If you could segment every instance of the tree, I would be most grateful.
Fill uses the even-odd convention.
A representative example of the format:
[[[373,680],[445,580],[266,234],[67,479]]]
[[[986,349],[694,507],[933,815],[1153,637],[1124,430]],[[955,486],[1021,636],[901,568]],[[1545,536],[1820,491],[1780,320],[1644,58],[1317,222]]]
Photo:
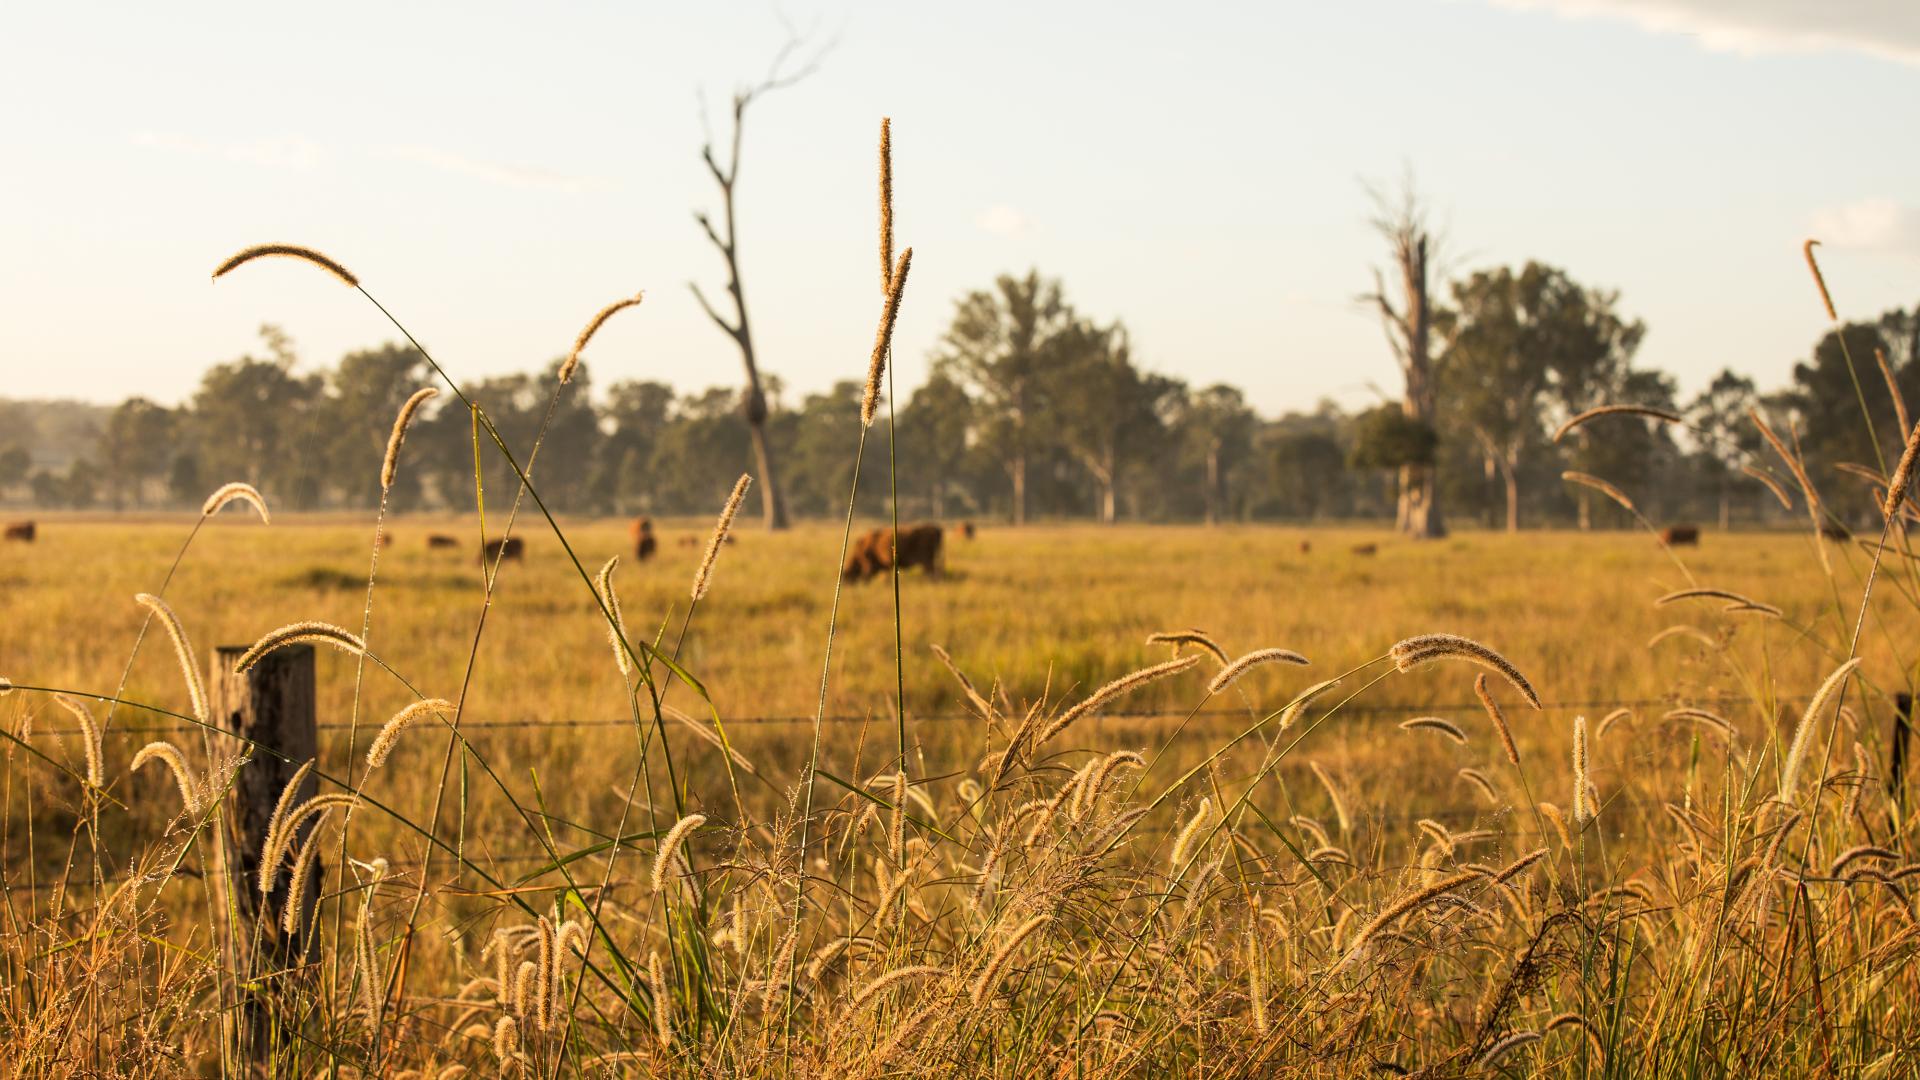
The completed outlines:
[[[192,428],[204,470],[223,481],[244,480],[299,509],[316,505],[328,463],[315,450],[324,443],[318,430],[319,405],[323,398],[324,380],[320,375],[298,376],[292,374],[293,362],[283,340],[271,328],[263,328],[273,360],[261,360],[248,356],[208,369],[192,401]]]
[[[0,495],[4,495],[8,489],[27,482],[32,461],[30,451],[16,443],[11,443],[0,449]]]
[[[674,402],[673,388],[661,382],[628,380],[611,385],[601,416],[605,430],[593,485],[596,502],[621,513],[658,510],[652,477],[652,460],[661,432],[667,427]]]
[[[923,488],[927,493],[929,514],[939,520],[947,515],[947,495],[963,466],[969,450],[969,430],[973,420],[973,402],[959,382],[938,371],[911,396],[900,415],[900,428],[915,435],[901,447],[900,468],[906,479],[902,486]]]
[[[758,478],[765,526],[771,530],[786,529],[788,520],[775,470],[774,454],[766,429],[768,411],[756,357],[740,271],[735,202],[740,164],[743,125],[747,107],[763,95],[794,84],[812,72],[813,62],[788,75],[781,70],[800,43],[790,40],[777,56],[765,79],[753,87],[736,92],[732,104],[732,132],[728,160],[724,166],[718,161],[711,138],[702,148],[702,159],[720,190],[722,202],[722,226],[717,229],[706,212],[697,212],[694,217],[711,243],[721,252],[728,274],[728,289],[735,315],[731,323],[711,305],[696,283],[689,285],[700,306],[716,325],[734,341],[741,354],[747,379],[740,406],[749,428]]]
[[[1434,429],[1437,400],[1431,348],[1433,314],[1429,297],[1429,282],[1435,246],[1426,221],[1427,213],[1408,177],[1396,195],[1371,191],[1375,206],[1374,227],[1387,241],[1398,279],[1398,303],[1391,299],[1383,275],[1375,269],[1375,291],[1363,297],[1378,309],[1390,345],[1401,367],[1405,388],[1400,407],[1405,417],[1421,428]],[[1395,527],[1416,538],[1437,538],[1446,535],[1432,460],[1399,465],[1400,481]]]
[[[169,411],[142,397],[132,397],[123,402],[110,413],[103,433],[101,450],[104,468],[104,479],[112,506],[118,510],[129,501],[136,505],[144,503],[143,489],[148,482],[161,476],[169,462],[168,451],[174,428],[173,417]]]
[[[1084,321],[1062,337],[1057,361],[1045,374],[1050,384],[1046,398],[1054,404],[1054,430],[1061,444],[1087,472],[1097,488],[1096,516],[1101,523],[1112,524],[1117,519],[1116,490],[1128,458],[1149,452],[1164,430],[1162,414],[1179,396],[1180,385],[1172,380],[1142,372],[1132,364],[1129,339],[1123,326],[1099,327]]]
[[[1544,441],[1544,406],[1550,393],[1575,410],[1624,385],[1630,359],[1642,333],[1638,324],[1624,323],[1614,312],[1615,296],[1583,288],[1558,269],[1530,262],[1517,273],[1505,268],[1478,272],[1453,286],[1454,310],[1447,317],[1447,340],[1440,364],[1443,413],[1448,423],[1471,435],[1503,482],[1508,532],[1519,528],[1521,456]],[[1589,520],[1584,500],[1581,504],[1582,527]]]
[[[1328,511],[1337,492],[1334,480],[1340,476],[1347,455],[1339,441],[1329,430],[1279,430],[1269,443],[1272,460],[1272,491],[1281,513],[1303,519],[1313,519]]]
[[[1040,431],[1046,411],[1044,376],[1063,354],[1074,347],[1081,328],[1057,281],[1045,281],[1032,269],[1023,279],[1002,274],[993,291],[975,291],[957,302],[955,316],[935,357],[935,371],[967,389],[978,402],[980,421],[975,433],[999,459],[1011,483],[1011,519],[1016,526],[1027,521],[1028,462],[1048,441]]]
[[[1182,407],[1179,423],[1183,441],[1189,453],[1199,458],[1202,468],[1203,513],[1206,524],[1215,525],[1221,520],[1227,472],[1250,453],[1256,420],[1240,389],[1224,384],[1214,384],[1189,396]]]
[[[372,506],[379,497],[378,476],[393,422],[401,406],[412,394],[431,382],[424,355],[412,347],[389,343],[373,349],[347,353],[327,379],[330,393],[324,407],[328,418],[322,427],[331,435],[332,477],[342,486],[350,503]],[[418,499],[423,471],[410,459],[398,470],[389,501],[397,508]]]

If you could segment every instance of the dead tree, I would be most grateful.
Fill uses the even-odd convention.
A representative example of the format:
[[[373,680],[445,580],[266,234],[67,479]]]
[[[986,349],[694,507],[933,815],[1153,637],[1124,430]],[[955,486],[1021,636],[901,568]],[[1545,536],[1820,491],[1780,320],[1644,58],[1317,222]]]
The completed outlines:
[[[765,78],[755,86],[734,93],[732,104],[732,130],[729,151],[724,165],[718,160],[711,137],[702,148],[702,157],[722,196],[722,223],[718,229],[705,211],[695,213],[695,219],[724,259],[728,275],[728,291],[733,302],[734,319],[730,322],[714,308],[697,284],[689,285],[703,310],[738,346],[745,368],[746,382],[740,407],[749,427],[763,507],[763,522],[768,529],[786,529],[788,521],[765,424],[769,412],[762,388],[740,274],[735,209],[744,115],[749,105],[766,93],[795,84],[816,69],[818,58],[788,75],[781,72],[801,42],[793,40],[781,50]]]
[[[1430,276],[1435,244],[1427,224],[1425,207],[1420,203],[1409,176],[1395,196],[1370,190],[1377,210],[1372,224],[1388,242],[1399,281],[1398,304],[1389,295],[1382,274],[1375,269],[1375,291],[1362,298],[1376,307],[1404,377],[1403,415],[1431,429],[1436,418],[1436,390],[1432,359],[1433,314],[1429,298]],[[1430,464],[1401,465],[1396,528],[1414,538],[1439,538],[1447,534],[1437,499],[1436,468]]]

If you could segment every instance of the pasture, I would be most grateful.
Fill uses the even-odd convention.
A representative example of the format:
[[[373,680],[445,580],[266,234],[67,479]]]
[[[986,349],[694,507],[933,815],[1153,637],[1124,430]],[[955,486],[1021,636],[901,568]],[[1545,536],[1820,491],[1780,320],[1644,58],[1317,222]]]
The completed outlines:
[[[916,1060],[953,1073],[996,1046],[1011,1074],[1091,1063],[1092,1074],[1297,1068],[1341,1076],[1365,1061],[1471,1064],[1515,1031],[1543,1038],[1487,1067],[1621,1076],[1626,1054],[1649,1053],[1669,1075],[1738,1074],[1735,1046],[1766,1070],[1818,1058],[1853,1024],[1864,1067],[1890,1061],[1874,1040],[1912,1029],[1912,912],[1905,899],[1847,889],[1808,976],[1825,975],[1819,1000],[1748,982],[1757,965],[1785,964],[1781,910],[1734,934],[1718,927],[1770,897],[1745,885],[1757,856],[1780,860],[1767,809],[1806,700],[1846,654],[1869,551],[1794,534],[1706,534],[1700,547],[1668,552],[1643,533],[1473,533],[1417,544],[1374,531],[1272,527],[994,527],[947,539],[944,574],[901,577],[899,670],[887,577],[841,591],[825,702],[820,687],[840,529],[737,530],[690,625],[685,614],[708,523],[660,522],[656,557],[635,562],[623,521],[561,522],[586,575],[622,554],[614,580],[630,638],[654,641],[708,687],[712,709],[668,679],[665,707],[691,716],[653,729],[647,694],[631,699],[590,586],[544,522],[522,519],[525,561],[504,564],[475,648],[484,591],[476,520],[398,519],[379,557],[367,650],[426,696],[460,700],[468,744],[440,830],[485,885],[443,861],[422,886],[418,828],[439,804],[444,725],[410,728],[378,772],[359,765],[375,730],[416,697],[372,664],[355,719],[353,655],[319,650],[320,774],[379,801],[352,817],[355,875],[378,855],[392,875],[380,922],[325,914],[374,893],[347,880],[324,891],[309,1046],[287,1053],[302,1075],[374,1052],[359,1024],[390,1009],[420,1042],[397,1059],[438,1076],[458,1062],[545,1070],[560,1061],[691,1071],[717,1063],[886,1069],[901,1029],[922,1040]],[[52,1010],[180,995],[178,1028],[103,1043],[137,1057],[146,1038],[179,1039],[204,1063],[219,995],[157,960],[139,935],[202,958],[215,942],[204,881],[155,871],[153,851],[197,867],[168,776],[124,773],[135,749],[162,736],[197,749],[195,728],[137,706],[186,712],[180,671],[156,626],[102,739],[105,784],[97,801],[54,766],[82,769],[84,738],[46,692],[20,690],[0,699],[0,720],[47,759],[11,758],[5,859],[15,926],[90,928],[94,958],[117,933],[133,940],[115,989],[7,990],[16,1025]],[[157,589],[194,520],[42,519],[37,542],[0,548],[0,672],[19,686],[110,695],[146,613],[130,597]],[[267,526],[232,512],[201,528],[165,591],[201,655],[304,619],[360,630],[367,599],[371,521],[288,518]],[[1910,819],[1882,792],[1894,696],[1913,671],[1915,564],[1890,554],[1829,763],[1821,729],[1801,784],[1828,778],[1817,861],[1866,843],[1897,857]],[[577,1027],[513,1002],[507,965],[486,993],[489,933],[503,952],[529,947],[511,902],[558,925],[605,897],[617,977],[540,975],[576,993]],[[993,762],[1024,717],[1052,718],[1109,680],[1176,655],[1148,634],[1201,628],[1231,656],[1270,646],[1298,650],[1312,665],[1266,664],[1208,695],[1213,660],[1095,709],[1005,778]],[[1035,803],[1116,751],[1138,751],[1147,767],[1119,782],[1153,811],[1118,826],[1137,840],[1069,851],[1099,817],[1036,849]],[[1004,999],[972,992],[975,1020],[954,1027],[908,990],[922,977],[977,988],[979,941],[1018,914],[1062,931]],[[1396,640],[1441,631],[1497,649],[1539,690],[1538,712],[1494,678],[1524,768],[1510,768],[1464,664],[1382,664]],[[806,1005],[847,1039],[791,1042],[773,997],[747,1009],[798,946],[816,959],[838,939],[860,944],[841,979],[805,979]],[[1514,871],[1479,897],[1359,928],[1396,897],[1546,848],[1542,873]],[[697,887],[645,882],[659,832],[678,814],[703,815]],[[828,890],[795,944],[782,923],[792,831],[825,828],[808,875]],[[1589,740],[1597,818],[1573,829],[1572,730],[1628,707]],[[360,980],[392,979],[414,889],[427,898],[406,987],[367,999]],[[657,823],[616,871],[603,858],[615,821]],[[817,815],[799,811],[816,708],[823,716]],[[909,799],[894,790],[896,678],[905,691]],[[1777,607],[1761,613],[1661,595],[1699,585]],[[117,881],[136,869],[152,879],[135,909],[110,914]],[[987,721],[931,650],[942,645],[996,713]],[[731,777],[709,735],[716,717],[749,774]],[[1294,719],[1274,716],[1311,685],[1346,678]],[[1400,722],[1429,714],[1456,724],[1465,741]],[[661,782],[654,730],[676,762],[677,792]],[[75,1048],[52,1035],[27,1042],[49,1062]],[[1491,1024],[1481,985],[1509,988]],[[1277,943],[1264,959],[1241,946],[1268,931]],[[458,549],[429,550],[428,533],[459,535]],[[1640,906],[1619,919],[1591,896]],[[1725,719],[1731,737],[1683,711]]]

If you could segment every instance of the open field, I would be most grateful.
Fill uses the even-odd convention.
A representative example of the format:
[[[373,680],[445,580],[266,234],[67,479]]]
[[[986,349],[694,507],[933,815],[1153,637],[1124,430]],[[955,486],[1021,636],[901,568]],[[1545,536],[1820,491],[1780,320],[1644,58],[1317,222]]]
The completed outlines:
[[[687,812],[707,814],[699,890],[658,893],[645,881],[654,833],[614,873],[597,851],[565,872],[546,853],[595,846],[618,821],[671,823],[675,800],[656,774],[628,808],[642,741],[593,596],[545,523],[522,522],[528,558],[503,568],[464,702],[465,737],[506,791],[468,769],[440,828],[473,873],[437,867],[407,990],[389,1006],[426,1049],[399,1059],[426,1069],[502,1058],[441,1006],[491,969],[480,945],[515,916],[500,888],[559,922],[597,897],[619,908],[620,956],[666,950],[680,985],[618,990],[581,976],[580,1028],[561,1029],[513,1004],[472,1005],[482,1024],[516,1015],[523,1065],[570,1061],[681,1070],[801,1053],[792,1071],[889,1062],[892,1031],[918,1032],[920,1065],[956,1075],[996,1045],[1015,1075],[1054,1068],[1068,1050],[1095,1074],[1216,1072],[1205,1057],[1229,1046],[1227,1074],[1278,1067],[1342,1076],[1371,1062],[1468,1065],[1500,1040],[1572,1011],[1583,1025],[1497,1063],[1520,1074],[1635,1075],[1633,1054],[1652,1054],[1661,1075],[1771,1074],[1829,1053],[1890,1073],[1887,1048],[1914,1040],[1911,904],[1843,889],[1824,906],[1819,999],[1749,979],[1779,957],[1790,889],[1772,918],[1742,914],[1769,892],[1742,888],[1755,855],[1781,861],[1768,803],[1805,701],[1844,657],[1869,556],[1859,546],[1828,545],[1831,577],[1804,534],[1711,534],[1677,560],[1643,534],[1465,534],[1427,544],[1359,530],[1040,527],[950,537],[944,577],[901,579],[909,775],[926,815],[867,834],[862,799],[820,782],[826,840],[812,874],[829,893],[799,945],[813,955],[847,932],[871,949],[839,979],[807,984],[818,1022],[846,1025],[871,1002],[855,993],[881,973],[956,955],[1015,916],[1045,912],[1059,949],[995,1006],[1022,1018],[1014,1035],[942,1025],[908,992],[845,1039],[783,1051],[778,1022],[748,1028],[727,979],[751,989],[780,958],[786,858],[817,699],[840,530],[816,524],[778,535],[744,529],[720,554],[711,592],[679,639],[706,525],[670,522],[655,560],[623,560],[615,580],[630,633],[653,636],[710,688],[716,715],[751,768],[736,797],[719,754],[678,723],[665,726]],[[96,819],[101,877],[154,868],[134,851],[185,851],[172,782],[157,768],[126,781],[129,756],[162,732],[193,752],[201,739],[176,720],[122,707],[104,737],[106,788],[98,806],[51,766],[15,755],[5,853],[16,927],[31,912],[77,932],[94,916],[204,950],[209,889],[192,875],[164,875],[126,912],[84,904]],[[0,672],[20,685],[110,694],[142,621],[133,593],[156,588],[193,522],[54,519],[34,543],[0,550]],[[371,522],[287,519],[265,527],[232,514],[200,530],[165,594],[202,651],[306,618],[361,627]],[[387,812],[354,815],[353,854],[396,869],[367,959],[322,905],[323,973],[346,995],[308,1020],[331,1051],[292,1055],[300,1074],[371,1051],[352,1010],[363,968],[392,974],[447,740],[437,725],[412,729],[360,790]],[[428,696],[457,698],[483,596],[473,521],[401,519],[381,555],[368,649]],[[1907,818],[1882,792],[1892,698],[1913,674],[1915,563],[1890,557],[1837,736],[1818,842],[1800,831],[1817,863],[1869,842],[1903,865]],[[895,745],[892,591],[885,581],[848,587],[841,600],[820,767],[888,795]],[[1108,680],[1170,656],[1148,633],[1202,627],[1232,655],[1276,645],[1303,653],[1313,665],[1266,664],[1209,697],[1205,670],[1156,682],[1082,719],[993,792],[992,757],[1029,709],[1051,717]],[[1155,800],[1116,878],[1081,848],[1099,814],[1037,849],[1031,806],[1089,761],[1088,752],[1141,751],[1152,767],[1116,783]],[[320,650],[321,790],[354,783],[373,730],[415,698],[371,666],[357,730],[351,730],[354,657]],[[1495,678],[1525,768],[1511,769],[1472,688],[1477,667],[1442,662],[1401,674],[1379,661],[1400,638],[1456,632],[1499,650],[1536,686],[1546,708],[1533,712]],[[1545,844],[1542,870],[1386,930],[1356,925],[1461,866],[1499,867]],[[181,1068],[213,1048],[211,998],[148,954],[102,962],[196,1029]],[[81,770],[84,741],[45,693],[17,692],[0,701],[0,718],[52,760]],[[1591,742],[1597,822],[1564,838],[1536,801],[1571,817],[1573,717],[1597,721],[1624,701],[1633,711]],[[124,698],[185,712],[179,672],[157,629],[144,646]],[[588,574],[627,546],[624,522],[563,522]],[[1697,583],[1779,607],[1779,617],[1654,599]],[[1275,713],[1312,683],[1360,668],[1280,738]],[[7,1022],[24,1025],[88,1000],[41,998],[15,981]],[[983,722],[928,647],[939,643],[998,707]],[[686,998],[658,1044],[631,1034],[623,1008],[658,1025],[657,994]],[[883,864],[930,858],[947,843],[902,909]],[[984,905],[975,883],[1021,832],[1023,859]],[[166,1034],[120,1031],[107,1055],[132,1060]],[[1526,940],[1557,958],[1522,976],[1505,964]],[[1397,725],[1421,714],[1453,720],[1467,742]],[[1685,705],[1725,717],[1736,736],[1666,713]],[[1192,838],[1227,803],[1233,842]],[[1580,898],[1627,882],[1628,914]],[[1822,774],[1825,744],[1813,742],[1800,787]],[[427,532],[459,534],[460,550],[427,551]],[[704,714],[693,694],[674,686],[667,704]],[[1398,944],[1359,959],[1371,933]],[[1679,622],[1701,634],[1648,639]],[[1516,995],[1488,1014],[1490,986]],[[1238,943],[1272,938],[1264,960]],[[36,1053],[74,1052],[51,1035]]]

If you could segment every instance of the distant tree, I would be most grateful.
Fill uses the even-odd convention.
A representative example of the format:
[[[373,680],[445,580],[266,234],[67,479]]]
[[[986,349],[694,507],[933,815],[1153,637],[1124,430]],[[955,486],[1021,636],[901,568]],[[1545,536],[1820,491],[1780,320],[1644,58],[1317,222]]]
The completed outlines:
[[[1641,333],[1637,324],[1625,324],[1614,312],[1614,296],[1581,287],[1561,270],[1530,262],[1517,273],[1505,268],[1478,272],[1453,286],[1453,304],[1441,366],[1440,385],[1445,419],[1475,440],[1504,483],[1507,530],[1519,528],[1522,455],[1544,442],[1544,407],[1551,391],[1570,403],[1584,403],[1621,384]]]
[[[1215,384],[1191,393],[1182,403],[1177,423],[1186,451],[1201,464],[1204,521],[1210,525],[1217,524],[1223,517],[1227,474],[1250,454],[1256,418],[1240,390],[1225,384]]]
[[[1893,401],[1874,357],[1890,350],[1883,323],[1851,323],[1822,335],[1808,360],[1795,364],[1785,402],[1790,405],[1810,471],[1825,500],[1844,515],[1863,517],[1873,502],[1869,491],[1854,482],[1831,484],[1837,464],[1850,463],[1889,473],[1905,443]],[[1896,369],[1896,377],[1909,404],[1920,389],[1920,369],[1910,362]],[[1907,338],[1898,325],[1900,313],[1891,313],[1895,342]],[[1890,363],[1909,346],[1894,345]]]
[[[1345,452],[1340,442],[1331,432],[1322,430],[1281,430],[1274,435],[1269,444],[1273,465],[1273,493],[1283,515],[1312,520],[1331,510],[1338,491],[1338,480],[1345,462]]]
[[[1026,523],[1028,512],[1029,463],[1052,441],[1045,430],[1047,374],[1079,342],[1080,322],[1064,299],[1059,281],[1044,280],[1033,270],[1023,278],[1001,275],[992,291],[973,291],[957,303],[954,319],[935,355],[934,370],[967,389],[977,404],[976,436],[1002,464],[1011,485],[1011,518],[1015,525]]]
[[[300,509],[317,503],[321,479],[327,468],[320,429],[320,407],[324,397],[323,376],[297,376],[283,337],[270,327],[264,328],[272,360],[243,357],[208,369],[192,401],[192,430],[204,470],[224,482],[242,479]]]
[[[170,460],[167,473],[167,487],[169,496],[175,503],[196,505],[210,492],[202,477],[198,455],[189,449],[174,453]]]
[[[16,443],[11,443],[0,448],[0,494],[4,494],[9,489],[27,482],[32,459],[28,450]]]
[[[1053,430],[1060,443],[1086,471],[1097,490],[1096,520],[1112,525],[1117,517],[1116,492],[1123,472],[1133,458],[1151,452],[1165,434],[1164,414],[1178,405],[1182,387],[1175,381],[1140,371],[1132,362],[1130,341],[1123,326],[1099,327],[1084,321],[1073,331],[1062,335],[1058,360],[1047,369],[1047,399],[1053,403]]]
[[[65,489],[59,476],[43,468],[34,471],[29,478],[29,486],[34,504],[41,507],[57,507],[65,504]]]
[[[1435,430],[1438,399],[1432,351],[1434,312],[1429,293],[1436,244],[1427,222],[1427,211],[1408,176],[1397,192],[1369,191],[1376,208],[1372,224],[1388,244],[1397,280],[1397,300],[1391,295],[1383,275],[1375,270],[1375,290],[1363,298],[1378,309],[1392,350],[1401,367],[1405,390],[1400,407],[1411,429]],[[1417,538],[1438,538],[1447,533],[1438,502],[1438,487],[1431,454],[1427,461],[1406,461],[1399,465],[1399,491],[1396,524],[1398,530]]]
[[[900,414],[899,428],[912,434],[899,445],[904,487],[927,491],[929,514],[937,519],[948,515],[947,496],[958,480],[968,456],[968,433],[973,420],[973,402],[961,385],[937,370],[910,398]]]
[[[1409,468],[1430,468],[1436,460],[1438,436],[1430,425],[1410,417],[1397,405],[1388,404],[1374,407],[1360,414],[1355,421],[1355,435],[1350,462],[1354,468],[1372,470],[1394,470],[1403,474]]]
[[[652,465],[653,455],[662,431],[667,427],[674,402],[674,391],[667,384],[651,381],[621,381],[610,386],[600,415],[604,433],[593,485],[595,502],[622,513],[658,510]]]
[[[85,509],[94,506],[97,501],[101,480],[99,468],[86,458],[76,459],[70,466],[67,473],[60,483],[60,498],[62,503],[70,508]]]
[[[330,392],[323,407],[326,417],[321,427],[331,436],[328,452],[331,459],[329,472],[350,504],[372,505],[378,502],[380,469],[394,419],[403,403],[416,391],[435,382],[422,354],[412,347],[389,343],[374,349],[354,351],[344,356],[326,380]],[[419,497],[422,471],[410,453],[397,472],[390,500],[397,509],[414,503]]]
[[[103,479],[112,507],[119,509],[129,502],[138,505],[144,503],[143,490],[148,483],[162,477],[170,460],[175,418],[170,411],[142,397],[132,397],[123,402],[109,414],[102,438]]]

